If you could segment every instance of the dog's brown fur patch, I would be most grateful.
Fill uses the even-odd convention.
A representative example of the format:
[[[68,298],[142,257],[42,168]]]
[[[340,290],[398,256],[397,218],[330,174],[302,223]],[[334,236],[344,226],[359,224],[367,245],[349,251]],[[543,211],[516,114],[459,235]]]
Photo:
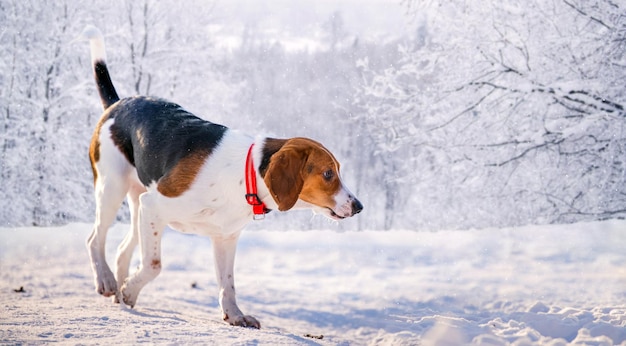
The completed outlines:
[[[181,195],[190,188],[196,177],[199,171],[209,155],[209,151],[196,151],[179,160],[175,166],[159,180],[157,190],[163,195],[167,197],[177,197]]]
[[[98,177],[97,167],[96,169],[96,164],[100,159],[100,142],[99,138],[103,124],[110,119],[109,112],[105,112],[101,117],[98,122],[94,131],[90,144],[89,153],[92,170],[93,174],[94,186],[96,182]]]

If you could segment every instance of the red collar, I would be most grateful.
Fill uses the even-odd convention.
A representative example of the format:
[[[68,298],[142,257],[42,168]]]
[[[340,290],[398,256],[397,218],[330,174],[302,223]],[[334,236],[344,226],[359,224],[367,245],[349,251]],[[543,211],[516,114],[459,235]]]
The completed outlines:
[[[270,211],[263,202],[262,202],[257,193],[256,174],[252,157],[252,150],[254,146],[254,142],[250,147],[247,154],[245,171],[246,193],[245,197],[247,202],[252,206],[253,210],[253,219],[258,220],[263,219],[266,213]]]

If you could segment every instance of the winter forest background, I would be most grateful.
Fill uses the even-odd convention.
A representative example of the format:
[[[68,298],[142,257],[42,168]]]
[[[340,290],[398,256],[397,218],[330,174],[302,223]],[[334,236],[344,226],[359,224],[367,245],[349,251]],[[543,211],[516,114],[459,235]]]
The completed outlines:
[[[105,33],[110,71],[120,96],[144,94],[166,97],[200,116],[252,134],[261,133],[279,137],[308,136],[322,141],[341,160],[344,179],[366,207],[363,213],[334,227],[340,229],[406,229],[425,230],[513,226],[532,223],[558,223],[626,217],[626,4],[621,0],[533,0],[481,1],[454,0],[354,1],[153,1],[149,0],[81,1],[2,0],[0,6],[0,226],[43,225],[93,221],[92,177],[87,155],[89,139],[102,110],[91,73],[88,43],[74,41],[87,23],[96,25]],[[329,222],[306,212],[275,216],[261,227],[282,229],[327,227]],[[126,220],[126,211],[121,211],[118,219]]]

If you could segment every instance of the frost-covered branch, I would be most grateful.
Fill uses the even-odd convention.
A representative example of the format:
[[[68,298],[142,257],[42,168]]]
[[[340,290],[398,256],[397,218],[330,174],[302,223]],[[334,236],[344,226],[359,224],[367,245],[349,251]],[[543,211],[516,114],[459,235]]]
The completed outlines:
[[[486,164],[486,166],[500,167],[511,163],[517,160],[521,159],[528,154],[534,151],[537,151],[549,147],[558,145],[564,142],[565,139],[561,138],[551,141],[549,141],[528,147],[518,154],[501,162],[497,163]]]
[[[566,0],[562,0],[564,3],[582,15],[589,18],[592,21],[608,29],[612,30],[613,28],[605,23],[605,22],[589,14],[582,9],[576,6],[570,2]],[[611,4],[616,7],[618,6],[615,4]]]
[[[541,93],[551,95],[558,103],[571,110],[575,110],[584,114],[589,114],[595,111],[610,113],[615,113],[621,116],[626,116],[623,105],[591,93],[585,90],[573,90],[565,91],[560,88],[545,86],[533,81],[525,81],[525,83],[529,83],[534,86],[529,89],[522,89],[499,84],[489,81],[475,81],[468,84],[470,86],[476,86],[480,87],[487,86],[493,89],[492,91],[499,90],[507,92],[520,94],[535,93]],[[506,70],[505,73],[509,72],[513,72],[520,76],[516,71]],[[484,101],[485,97],[481,97],[480,102]],[[589,108],[587,111],[583,108]]]

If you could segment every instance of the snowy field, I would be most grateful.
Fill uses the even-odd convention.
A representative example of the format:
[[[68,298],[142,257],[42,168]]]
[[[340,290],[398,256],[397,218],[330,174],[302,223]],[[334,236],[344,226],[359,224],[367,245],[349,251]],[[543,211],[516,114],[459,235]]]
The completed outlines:
[[[238,251],[235,274],[240,308],[261,320],[262,330],[230,327],[220,320],[210,244],[210,239],[170,232],[164,234],[163,270],[160,276],[144,289],[135,308],[131,310],[112,303],[94,292],[91,272],[84,243],[90,229],[88,224],[74,224],[58,228],[0,228],[0,344],[40,344],[44,343],[117,345],[142,343],[157,344],[273,345],[455,345],[470,344],[493,345],[567,345],[626,345],[626,221],[465,231],[418,232],[406,231],[376,232],[293,231],[289,232],[247,231],[242,237]],[[116,225],[109,234],[108,252],[110,264],[127,225]]]

